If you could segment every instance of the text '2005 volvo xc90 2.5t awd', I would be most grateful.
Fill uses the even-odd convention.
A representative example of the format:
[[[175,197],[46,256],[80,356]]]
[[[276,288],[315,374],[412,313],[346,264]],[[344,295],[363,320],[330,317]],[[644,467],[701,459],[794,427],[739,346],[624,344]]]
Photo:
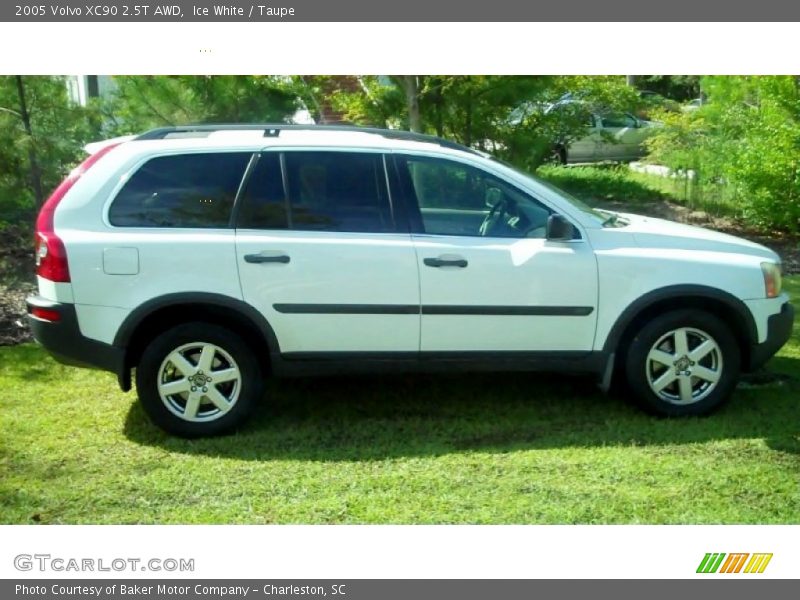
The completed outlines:
[[[595,210],[542,182],[478,152],[438,138],[389,130],[311,126],[233,125],[160,128],[131,138],[92,145],[93,153],[51,194],[37,220],[38,295],[28,299],[29,319],[36,339],[62,361],[113,371],[126,392],[135,369],[138,395],[150,419],[165,430],[185,437],[228,432],[242,422],[261,397],[263,377],[378,369],[434,370],[459,368],[553,370],[594,373],[605,388],[617,377],[644,408],[662,415],[695,415],[710,412],[732,394],[740,372],[761,366],[789,339],[794,313],[782,289],[779,256],[762,246],[724,234],[661,220]]]

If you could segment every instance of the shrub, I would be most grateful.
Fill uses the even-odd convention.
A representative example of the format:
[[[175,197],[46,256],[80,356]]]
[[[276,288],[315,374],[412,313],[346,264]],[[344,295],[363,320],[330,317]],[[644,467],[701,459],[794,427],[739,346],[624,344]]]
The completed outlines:
[[[695,111],[661,115],[665,124],[649,141],[650,160],[664,164],[676,171],[694,170],[696,194],[708,193],[732,198],[742,214],[753,226],[763,229],[778,229],[796,233],[800,232],[800,79],[788,76],[735,77],[707,77],[702,80],[709,102]]]

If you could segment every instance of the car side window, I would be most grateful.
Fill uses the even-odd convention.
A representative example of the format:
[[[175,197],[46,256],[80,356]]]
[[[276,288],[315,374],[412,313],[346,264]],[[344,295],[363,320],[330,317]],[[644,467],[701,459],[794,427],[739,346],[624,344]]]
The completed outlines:
[[[625,113],[612,113],[602,116],[603,127],[608,128],[631,128],[636,126],[636,121],[634,117]]]
[[[587,111],[580,113],[580,117],[584,125],[590,128],[596,127],[596,120],[595,115]]]
[[[249,160],[253,154],[244,152],[230,153],[198,153],[155,157],[143,164],[128,180],[114,199],[109,210],[109,221],[112,225],[122,227],[222,228],[228,227],[235,197]]]
[[[470,236],[522,238],[528,237],[545,238],[547,220],[552,211],[523,192],[491,174],[466,164],[445,159],[411,156],[398,156],[398,166],[407,196],[418,212],[422,230],[426,234]]]
[[[237,227],[255,229],[289,229],[289,220],[288,201],[284,190],[280,158],[280,154],[273,152],[268,152],[260,155],[256,164],[251,173],[242,196],[237,222]]]
[[[392,232],[395,227],[388,195],[382,154],[372,153],[321,151],[284,152],[282,165],[279,153],[263,153],[247,184],[237,227],[245,228],[354,232]]]

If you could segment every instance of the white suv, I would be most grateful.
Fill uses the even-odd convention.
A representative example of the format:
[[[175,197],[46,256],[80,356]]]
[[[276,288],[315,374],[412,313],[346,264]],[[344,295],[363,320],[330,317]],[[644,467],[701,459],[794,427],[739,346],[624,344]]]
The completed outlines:
[[[113,371],[126,392],[134,369],[139,397],[150,418],[167,431],[186,436],[209,435],[231,430],[241,423],[261,397],[263,377],[349,371],[462,369],[547,370],[594,373],[607,389],[614,375],[646,409],[665,415],[694,415],[709,412],[731,395],[740,372],[761,366],[790,336],[794,311],[782,292],[779,256],[766,248],[735,237],[657,219],[594,210],[549,185],[478,152],[438,138],[388,130],[325,127],[232,125],[165,128],[101,145],[50,196],[37,220],[38,295],[29,299],[29,319],[36,339],[62,361]]]

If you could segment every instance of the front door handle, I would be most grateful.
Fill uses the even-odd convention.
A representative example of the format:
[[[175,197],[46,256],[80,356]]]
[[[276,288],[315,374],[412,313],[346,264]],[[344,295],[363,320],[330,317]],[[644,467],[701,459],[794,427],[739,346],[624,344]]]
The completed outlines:
[[[278,255],[272,254],[274,255],[259,253],[257,254],[248,254],[244,256],[245,262],[257,264],[264,263],[281,263],[286,264],[290,262],[290,256],[282,254]]]
[[[439,268],[440,267],[451,267],[466,268],[468,265],[468,261],[462,257],[456,256],[441,256],[443,257],[431,258],[424,258],[423,261],[426,266]]]

